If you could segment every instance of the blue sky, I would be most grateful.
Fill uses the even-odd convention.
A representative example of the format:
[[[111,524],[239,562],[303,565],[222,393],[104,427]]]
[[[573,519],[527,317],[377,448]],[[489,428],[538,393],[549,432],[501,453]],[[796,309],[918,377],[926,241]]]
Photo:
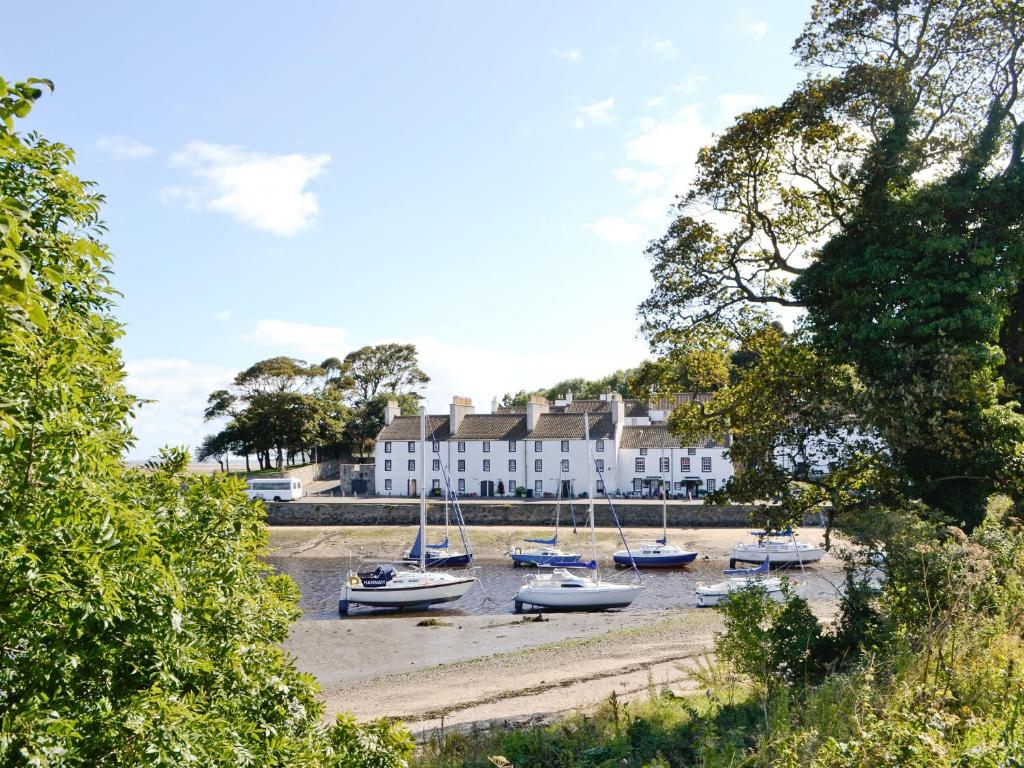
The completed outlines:
[[[808,13],[810,2],[410,2],[203,3],[32,3],[9,8],[4,16],[20,34],[7,36],[0,50],[0,71],[6,79],[46,76],[57,84],[24,125],[77,148],[79,174],[97,182],[109,201],[105,211],[126,332],[122,345],[133,392],[158,401],[138,414],[136,457],[147,457],[165,442],[193,445],[209,430],[200,418],[205,396],[253,361],[282,353],[316,362],[381,340],[415,342],[433,382],[426,392],[432,410],[443,409],[451,394],[469,395],[485,412],[493,395],[636,365],[646,354],[634,311],[651,286],[642,244],[664,231],[672,196],[685,191],[696,150],[743,108],[781,101],[801,76],[789,49]]]

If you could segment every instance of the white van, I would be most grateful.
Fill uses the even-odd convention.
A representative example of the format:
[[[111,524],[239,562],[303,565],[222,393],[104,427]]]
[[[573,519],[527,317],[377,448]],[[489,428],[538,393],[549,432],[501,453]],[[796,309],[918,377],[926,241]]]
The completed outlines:
[[[266,479],[250,479],[247,484],[246,492],[249,497],[275,501],[289,501],[302,498],[303,492],[301,480],[293,478],[268,478]]]

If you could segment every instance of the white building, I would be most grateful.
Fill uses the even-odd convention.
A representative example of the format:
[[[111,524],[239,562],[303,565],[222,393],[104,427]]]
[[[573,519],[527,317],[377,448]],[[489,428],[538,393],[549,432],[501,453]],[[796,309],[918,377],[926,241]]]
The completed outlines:
[[[462,496],[512,496],[521,487],[534,496],[558,496],[575,496],[587,490],[587,450],[584,435],[584,413],[589,413],[590,453],[594,460],[593,482],[597,493],[635,492],[659,497],[663,483],[671,494],[692,496],[719,488],[733,475],[727,440],[711,440],[687,447],[669,434],[665,422],[674,405],[692,399],[692,395],[679,395],[646,404],[611,393],[592,400],[574,400],[570,393],[552,403],[541,397],[531,397],[527,405],[504,408],[492,401],[490,414],[477,414],[469,398],[454,397],[448,414],[427,416],[427,483],[440,495],[444,490],[443,469],[447,470],[454,488]],[[378,495],[418,495],[421,427],[417,416],[403,416],[393,400],[385,410],[385,426],[377,436],[375,452],[375,484]]]

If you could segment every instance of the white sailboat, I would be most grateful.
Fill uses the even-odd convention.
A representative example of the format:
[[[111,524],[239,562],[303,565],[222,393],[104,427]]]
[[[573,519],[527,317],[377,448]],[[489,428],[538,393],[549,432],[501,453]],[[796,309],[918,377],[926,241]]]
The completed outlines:
[[[511,558],[514,567],[526,566],[544,566],[570,568],[583,567],[587,565],[581,562],[580,553],[564,551],[557,546],[559,542],[559,529],[562,493],[561,472],[560,474],[559,490],[556,500],[556,505],[553,536],[549,539],[539,538],[526,538],[524,541],[541,545],[524,550],[519,547],[510,548],[506,554]],[[573,516],[573,530],[576,530],[575,516]]]
[[[770,576],[770,563],[766,558],[758,568],[746,569],[731,569],[723,572],[731,578],[715,583],[698,582],[696,586],[697,607],[708,607],[717,605],[730,595],[736,592],[757,587],[764,589],[772,601],[781,602],[784,598],[782,579]]]
[[[570,610],[601,610],[626,607],[633,602],[643,589],[643,584],[620,584],[601,580],[597,557],[592,475],[593,461],[590,451],[589,426],[589,415],[584,413],[584,429],[588,463],[587,484],[594,578],[562,568],[555,568],[551,573],[541,573],[526,579],[514,598],[516,614],[522,612],[524,606]]]
[[[781,531],[754,531],[750,534],[756,537],[756,542],[738,542],[730,552],[730,566],[734,567],[736,563],[762,563],[767,559],[771,566],[777,567],[790,566],[803,566],[820,561],[825,553],[823,548],[798,541],[792,528]]]
[[[613,555],[614,562],[620,567],[628,567],[634,564],[640,567],[680,567],[692,562],[696,559],[699,553],[695,551],[690,551],[669,543],[667,535],[667,493],[662,466],[664,462],[664,446],[662,446],[659,470],[662,475],[661,489],[662,499],[663,537],[652,542],[640,542],[634,551],[627,549],[616,551]]]
[[[456,576],[443,572],[427,570],[426,547],[421,547],[419,554],[419,568],[414,570],[399,570],[391,565],[381,565],[369,572],[350,571],[343,583],[339,600],[339,615],[347,615],[350,604],[356,604],[371,607],[402,608],[424,608],[436,604],[455,601],[464,595],[477,579],[469,576]],[[419,411],[421,452],[420,461],[420,510],[419,541],[425,541],[426,517],[426,411],[422,406]]]

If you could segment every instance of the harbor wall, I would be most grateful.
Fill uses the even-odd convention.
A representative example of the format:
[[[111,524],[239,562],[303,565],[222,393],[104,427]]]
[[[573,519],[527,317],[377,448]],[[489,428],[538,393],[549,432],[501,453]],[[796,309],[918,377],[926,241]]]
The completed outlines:
[[[328,525],[417,525],[419,520],[419,508],[417,503],[373,502],[298,502],[267,503],[267,523],[276,526],[300,525],[305,526]],[[555,512],[555,504],[542,502],[478,503],[468,501],[459,503],[467,524],[480,526],[503,525],[542,527],[551,525]],[[669,527],[748,527],[751,506],[714,506],[698,504],[670,504],[666,507]],[[662,521],[661,506],[656,504],[636,504],[624,500],[616,502],[615,507],[622,525],[626,527],[660,527]],[[597,504],[597,526],[606,527],[613,525],[607,505]],[[577,524],[584,525],[587,513],[584,502],[574,504]],[[442,505],[429,504],[428,515],[434,522],[444,514]],[[561,515],[563,525],[571,525],[571,514],[563,503]],[[816,518],[805,522],[810,525],[820,524]]]

